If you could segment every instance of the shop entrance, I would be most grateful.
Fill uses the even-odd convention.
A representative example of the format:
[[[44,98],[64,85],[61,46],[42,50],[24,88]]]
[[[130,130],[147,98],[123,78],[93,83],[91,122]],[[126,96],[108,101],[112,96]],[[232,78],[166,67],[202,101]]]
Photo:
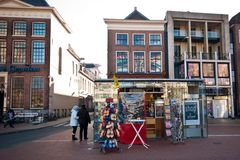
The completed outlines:
[[[149,138],[159,138],[164,137],[165,133],[164,120],[164,100],[162,99],[163,93],[159,93],[145,93],[145,98],[146,124],[146,137]]]

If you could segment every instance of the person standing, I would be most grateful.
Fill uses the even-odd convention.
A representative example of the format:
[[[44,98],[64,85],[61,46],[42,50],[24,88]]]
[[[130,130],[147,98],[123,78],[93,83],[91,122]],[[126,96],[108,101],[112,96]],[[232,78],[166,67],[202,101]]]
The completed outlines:
[[[74,105],[71,111],[70,126],[72,126],[72,140],[74,141],[75,140],[79,140],[75,137],[78,125],[78,118],[80,117],[77,116],[79,109],[80,108],[76,105]]]
[[[11,128],[14,128],[13,123],[14,125],[14,120],[15,114],[14,110],[10,108],[6,114],[4,126],[5,129],[8,124]]]
[[[83,131],[84,133],[84,140],[87,140],[88,138],[87,134],[88,128],[88,124],[92,123],[91,122],[91,120],[88,112],[85,106],[86,105],[82,105],[80,110],[79,110],[78,114],[77,114],[79,118],[80,130],[80,141],[82,141],[83,135]]]

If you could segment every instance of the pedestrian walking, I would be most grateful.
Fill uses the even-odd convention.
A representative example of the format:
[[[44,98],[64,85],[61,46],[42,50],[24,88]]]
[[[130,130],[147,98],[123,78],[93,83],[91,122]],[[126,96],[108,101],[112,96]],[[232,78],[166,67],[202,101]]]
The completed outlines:
[[[82,141],[83,135],[83,131],[84,133],[84,140],[87,140],[88,138],[87,134],[89,133],[87,133],[88,129],[88,124],[92,123],[91,122],[91,120],[88,112],[85,106],[86,105],[82,105],[77,115],[78,115],[79,119],[80,129],[80,141]]]
[[[77,113],[78,115],[79,107],[76,105],[75,104],[72,108],[71,112],[70,125],[71,127],[72,125],[72,140],[74,141],[75,140],[79,140],[75,137],[78,125],[78,118]]]
[[[14,124],[13,126],[14,122],[15,113],[14,110],[10,108],[7,112],[4,117],[4,127],[5,129],[7,125],[8,127],[8,125],[12,128],[14,128]]]

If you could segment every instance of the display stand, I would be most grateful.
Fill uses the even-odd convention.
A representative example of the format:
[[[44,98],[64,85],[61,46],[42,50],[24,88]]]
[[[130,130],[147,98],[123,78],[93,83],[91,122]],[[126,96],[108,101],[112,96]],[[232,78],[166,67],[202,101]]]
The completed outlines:
[[[129,120],[129,121],[131,125],[135,131],[136,134],[134,138],[131,143],[130,145],[129,143],[128,149],[131,148],[135,141],[137,137],[141,140],[142,145],[146,148],[150,147],[149,146],[149,145],[145,143],[140,134],[140,132],[144,125],[145,121],[146,120],[131,119],[133,120]],[[139,129],[137,130],[135,126],[134,127],[134,123],[141,123],[141,125]]]
[[[118,139],[120,135],[120,126],[117,119],[117,115],[118,109],[114,107],[113,103],[112,105],[112,100],[108,98],[109,99],[106,99],[107,104],[101,111],[101,123],[99,129],[100,127],[100,151],[104,153],[111,152],[122,151],[119,146],[118,143]]]
[[[166,135],[170,137],[171,137],[172,141],[174,144],[179,143],[184,143],[183,139],[182,122],[181,114],[181,110],[180,106],[176,104],[176,100],[172,99],[170,101],[170,106],[165,106],[165,119]]]

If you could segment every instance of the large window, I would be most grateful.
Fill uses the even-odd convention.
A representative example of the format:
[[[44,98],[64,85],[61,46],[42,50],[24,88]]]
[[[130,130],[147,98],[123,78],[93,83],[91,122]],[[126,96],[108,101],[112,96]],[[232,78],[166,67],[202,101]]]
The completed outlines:
[[[218,84],[221,85],[230,85],[229,74],[229,65],[225,63],[226,64],[222,63],[219,63],[218,66]]]
[[[161,41],[162,37],[161,39],[161,34],[150,34],[150,40],[149,44],[152,45],[162,45],[162,39]]]
[[[141,73],[145,72],[145,68],[144,57],[144,52],[134,52],[134,72]]]
[[[37,64],[44,64],[45,62],[45,42],[43,41],[33,41],[32,44],[32,63]]]
[[[6,63],[6,52],[7,50],[6,41],[1,41],[0,39],[0,63]]]
[[[46,32],[46,23],[44,22],[34,22],[32,25],[32,29],[33,27],[32,31],[32,35],[37,36],[45,36]]]
[[[124,46],[128,45],[128,34],[124,33],[117,33],[116,36],[116,45],[123,45]]]
[[[145,41],[144,38],[145,40],[145,35],[143,34],[134,34],[133,37],[133,45],[138,46],[145,45]]]
[[[27,30],[27,26],[26,22],[22,22],[18,21],[20,22],[14,22],[13,34],[16,35],[26,35]]]
[[[157,72],[155,73],[160,72],[161,72],[161,67],[162,69],[161,62],[161,52],[155,51],[154,52],[150,52],[150,63],[151,67],[150,69],[152,70],[150,70],[152,73]]]
[[[24,78],[22,77],[13,77],[12,80],[12,108],[24,108],[24,94],[25,96],[24,91]]]
[[[214,85],[216,84],[215,79],[215,72],[214,63],[203,63],[203,77],[206,84],[207,85]]]
[[[203,75],[204,79],[206,77],[214,77],[214,63],[203,63]]]
[[[43,108],[44,106],[44,78],[40,77],[33,77],[32,80],[31,95],[31,108]]]
[[[194,77],[192,78],[199,78],[200,76],[199,63],[188,63],[188,77],[190,78]]]
[[[13,44],[13,63],[25,63],[26,59],[26,42],[24,41],[14,41]]]
[[[0,24],[0,35],[2,36],[6,36],[7,34],[7,22],[5,22],[1,21]]]
[[[118,73],[125,72],[125,73],[128,72],[128,53],[126,52],[117,52],[116,55],[117,53],[116,57],[117,71]]]

